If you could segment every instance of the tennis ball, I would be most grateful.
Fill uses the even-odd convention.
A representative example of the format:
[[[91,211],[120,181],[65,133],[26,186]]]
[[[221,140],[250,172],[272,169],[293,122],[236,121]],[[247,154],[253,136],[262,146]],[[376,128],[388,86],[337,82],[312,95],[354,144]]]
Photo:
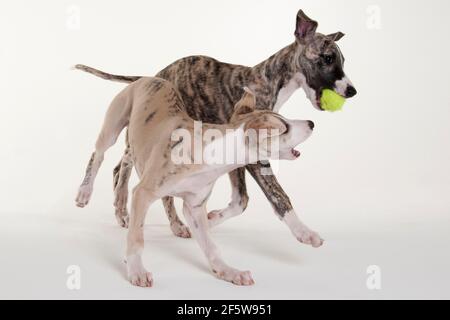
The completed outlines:
[[[321,104],[321,108],[328,111],[332,112],[341,110],[345,102],[345,98],[338,94],[334,91],[329,89],[325,89],[322,91],[321,100],[320,98]]]

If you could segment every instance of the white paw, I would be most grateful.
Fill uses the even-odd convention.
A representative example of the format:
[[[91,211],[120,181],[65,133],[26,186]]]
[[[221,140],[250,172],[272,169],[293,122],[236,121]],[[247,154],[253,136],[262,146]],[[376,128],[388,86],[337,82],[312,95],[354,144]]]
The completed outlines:
[[[83,207],[87,205],[90,199],[92,192],[92,186],[88,185],[82,185],[80,187],[75,201],[77,206],[82,208]]]
[[[124,228],[128,228],[129,222],[129,216],[127,210],[122,210],[116,209],[115,215],[118,223],[119,225],[120,226]]]
[[[250,272],[251,271],[242,271],[231,268],[227,268],[213,269],[213,273],[220,279],[230,282],[236,285],[247,286],[252,285],[255,283]]]
[[[189,228],[185,225],[180,222],[175,222],[170,225],[172,231],[175,236],[183,238],[191,238],[191,234]]]
[[[143,271],[139,273],[132,273],[128,275],[129,280],[133,285],[141,287],[152,287],[153,283],[153,278],[151,273],[144,270],[145,271]]]
[[[126,258],[128,279],[131,283],[136,286],[145,287],[151,287],[153,284],[153,278],[151,273],[146,270],[143,266],[140,255],[131,255]]]
[[[319,247],[323,244],[324,240],[319,236],[319,234],[305,227],[301,228],[300,228],[294,232],[294,234],[298,240],[302,243],[309,245],[310,245],[315,248]]]

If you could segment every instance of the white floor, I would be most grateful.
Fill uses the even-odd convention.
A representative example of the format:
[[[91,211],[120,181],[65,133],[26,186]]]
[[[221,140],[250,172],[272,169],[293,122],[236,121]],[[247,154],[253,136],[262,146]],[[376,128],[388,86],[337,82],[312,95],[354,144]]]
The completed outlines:
[[[251,287],[238,287],[214,278],[208,270],[206,262],[194,240],[179,239],[172,236],[167,225],[148,222],[146,228],[145,264],[154,276],[154,288],[139,288],[131,286],[125,278],[125,267],[122,261],[124,251],[126,231],[116,226],[113,217],[106,213],[98,214],[74,209],[75,214],[63,214],[54,216],[11,214],[0,224],[0,261],[1,265],[0,282],[0,298],[76,299],[80,298],[115,299],[337,299],[357,298],[362,299],[420,298],[431,299],[450,298],[450,264],[448,245],[450,237],[446,222],[396,224],[396,227],[381,225],[354,226],[343,229],[334,228],[332,222],[320,230],[326,241],[321,249],[313,249],[296,242],[281,223],[268,215],[264,219],[273,219],[272,225],[255,218],[256,214],[250,213],[228,222],[214,230],[214,236],[228,262],[238,268],[251,270],[257,284]],[[66,269],[70,265],[78,265],[81,269],[81,290],[69,290],[66,285],[67,279]],[[368,290],[366,284],[368,265],[378,265],[381,269],[381,290]]]

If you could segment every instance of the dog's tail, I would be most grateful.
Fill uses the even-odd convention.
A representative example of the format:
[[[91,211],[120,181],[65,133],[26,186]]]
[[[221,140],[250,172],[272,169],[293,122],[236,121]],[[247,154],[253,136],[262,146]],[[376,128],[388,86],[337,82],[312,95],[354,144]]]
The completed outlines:
[[[110,74],[82,64],[78,64],[73,67],[75,69],[82,70],[82,71],[90,73],[98,77],[108,80],[127,83],[131,83],[143,77],[139,76],[126,76]]]

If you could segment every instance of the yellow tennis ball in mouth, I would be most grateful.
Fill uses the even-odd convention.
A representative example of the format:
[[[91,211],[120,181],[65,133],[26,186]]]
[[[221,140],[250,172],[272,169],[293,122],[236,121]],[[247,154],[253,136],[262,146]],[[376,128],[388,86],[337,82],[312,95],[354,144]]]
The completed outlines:
[[[341,110],[345,102],[345,98],[338,94],[334,91],[329,89],[324,89],[322,92],[321,98],[320,100],[322,109],[332,112]]]

